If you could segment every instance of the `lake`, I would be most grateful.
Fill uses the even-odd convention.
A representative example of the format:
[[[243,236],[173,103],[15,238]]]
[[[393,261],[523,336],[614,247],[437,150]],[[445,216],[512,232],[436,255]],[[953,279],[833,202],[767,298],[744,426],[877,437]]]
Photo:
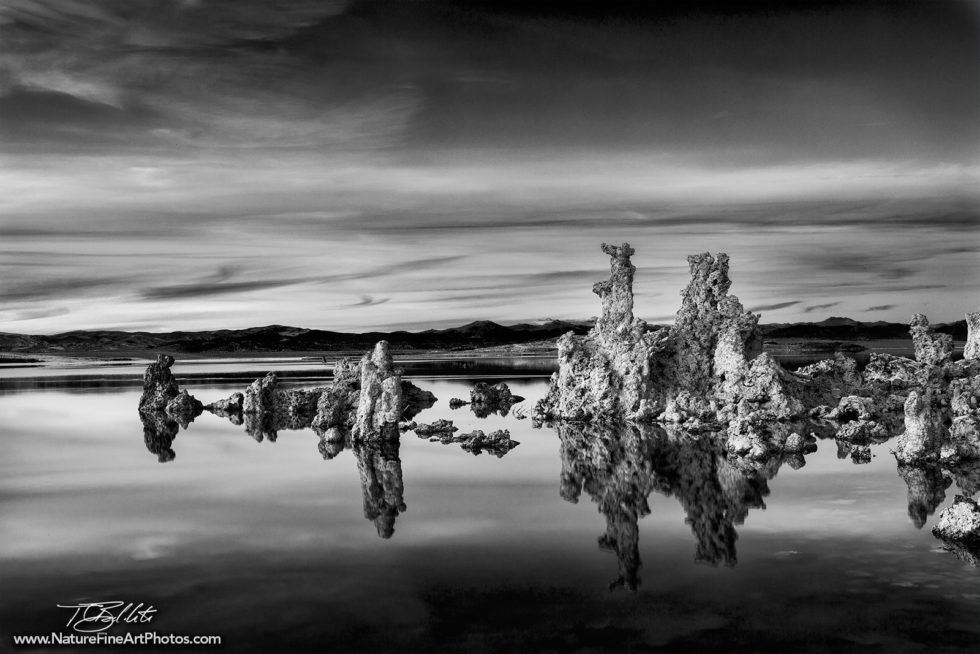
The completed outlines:
[[[277,439],[257,442],[239,426],[205,412],[172,440],[173,460],[150,451],[137,410],[141,367],[0,370],[0,412],[5,451],[0,462],[0,647],[10,650],[13,635],[65,633],[73,611],[60,606],[114,600],[155,607],[151,623],[114,625],[108,632],[222,636],[225,651],[440,652],[734,651],[809,652],[976,652],[980,646],[980,570],[946,552],[930,532],[939,512],[961,491],[954,480],[932,480],[924,496],[920,478],[907,485],[889,451],[895,441],[873,446],[870,463],[856,464],[829,438],[804,459],[753,467],[726,458],[716,444],[648,428],[541,427],[520,418],[547,389],[548,364],[420,363],[407,366],[410,380],[440,398],[414,420],[452,419],[461,431],[507,429],[520,445],[499,459],[404,433],[397,445],[336,450],[322,445],[312,430],[279,431]],[[205,403],[225,397],[271,368],[287,371],[285,381],[302,387],[323,384],[326,372],[307,361],[178,362],[172,370],[180,383]],[[506,416],[476,417],[467,406],[451,411],[450,398],[465,398],[476,380],[503,381],[527,400]]]

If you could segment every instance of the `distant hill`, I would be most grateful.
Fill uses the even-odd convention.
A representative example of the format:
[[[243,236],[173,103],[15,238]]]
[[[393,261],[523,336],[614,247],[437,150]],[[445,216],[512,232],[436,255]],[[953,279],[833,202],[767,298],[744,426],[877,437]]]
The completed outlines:
[[[846,317],[831,317],[823,321],[812,323],[767,324],[759,326],[765,338],[784,338],[834,340],[838,341],[861,340],[905,339],[910,337],[908,324],[878,321],[874,322],[860,322]],[[965,340],[967,335],[966,320],[961,320],[957,322],[933,325],[934,331],[951,334],[955,340]]]
[[[583,335],[592,327],[590,322],[551,321],[539,324],[522,324],[505,326],[489,321],[477,321],[458,327],[440,330],[351,333],[316,330],[277,325],[244,329],[191,332],[182,331],[163,333],[109,331],[75,331],[52,335],[32,335],[0,333],[0,350],[8,352],[55,353],[154,350],[191,353],[210,352],[348,351],[370,349],[379,340],[387,340],[396,350],[460,350],[526,343],[553,339],[570,331]]]
[[[506,326],[490,321],[477,321],[453,328],[412,332],[403,331],[385,332],[347,333],[274,325],[244,329],[191,332],[180,331],[163,333],[108,331],[74,331],[52,335],[33,335],[0,333],[0,351],[24,353],[56,353],[155,350],[190,353],[209,352],[229,352],[350,351],[370,349],[378,340],[387,340],[395,350],[462,350],[548,341],[568,332],[585,335],[593,321],[567,321],[551,320],[543,323],[524,323]],[[846,318],[833,317],[816,323],[769,324],[760,326],[764,338],[847,341],[909,338],[908,324],[875,322],[865,323]],[[954,323],[935,325],[937,331],[951,334],[957,340],[966,340],[966,323],[962,320]]]

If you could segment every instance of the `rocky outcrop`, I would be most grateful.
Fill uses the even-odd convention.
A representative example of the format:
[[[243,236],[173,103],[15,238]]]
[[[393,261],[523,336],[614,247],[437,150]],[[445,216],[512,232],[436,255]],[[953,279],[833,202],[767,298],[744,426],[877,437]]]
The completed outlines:
[[[916,361],[928,365],[942,366],[950,362],[953,349],[953,343],[952,336],[948,334],[934,333],[931,328],[928,320],[925,315],[917,313],[913,317],[910,324],[910,330],[912,337]]]
[[[523,397],[512,394],[507,384],[502,382],[491,386],[485,382],[478,382],[471,390],[470,404],[472,412],[479,418],[485,418],[492,414],[496,413],[503,417],[507,415],[513,405],[522,401]]]
[[[226,399],[219,400],[204,406],[204,409],[217,415],[224,417],[238,415],[242,414],[244,407],[244,394],[240,392],[235,392]]]
[[[449,439],[458,429],[451,420],[439,419],[432,423],[426,424],[420,424],[416,425],[412,428],[418,436],[422,437],[441,436],[448,435]]]
[[[651,418],[663,410],[665,404],[656,405],[657,395],[651,365],[655,355],[667,348],[667,330],[650,333],[644,321],[635,318],[632,312],[633,302],[632,283],[635,270],[630,261],[634,249],[625,243],[620,246],[602,245],[602,250],[611,257],[611,271],[609,280],[595,284],[593,291],[601,297],[603,312],[591,331],[584,338],[568,333],[558,341],[559,371],[553,375],[549,392],[535,407],[535,418],[542,419],[588,420],[593,418],[624,416],[639,419]]]
[[[397,438],[398,432],[397,426],[402,414],[403,400],[401,385],[401,370],[394,368],[387,341],[379,341],[371,354],[367,354],[361,359],[360,368],[361,373],[360,393],[352,435],[355,441],[365,441],[388,440]]]
[[[485,452],[501,458],[521,443],[511,439],[509,430],[498,430],[487,434],[481,430],[460,434],[455,433],[458,429],[450,421],[438,420],[430,425],[417,425],[414,429],[420,438],[426,438],[431,442],[439,442],[443,444],[459,444],[461,448],[475,455]]]
[[[146,369],[143,380],[143,392],[139,401],[139,411],[163,411],[169,402],[179,394],[179,387],[170,369],[174,362],[174,357],[163,354],[159,354],[155,363],[151,363]]]
[[[965,317],[967,325],[967,339],[964,348],[964,359],[980,359],[980,311],[966,313]]]
[[[895,452],[896,459],[902,464],[911,465],[933,463],[938,461],[940,450],[945,440],[945,429],[942,415],[937,405],[936,394],[930,389],[910,392],[904,406],[905,418],[905,430],[898,441]]]
[[[669,421],[695,428],[707,423],[751,420],[750,413],[761,412],[756,418],[790,419],[804,413],[806,406],[799,396],[809,395],[825,401],[835,401],[861,378],[853,365],[838,362],[799,375],[787,372],[767,354],[762,355],[757,316],[745,310],[735,296],[729,295],[728,256],[705,253],[687,258],[692,279],[682,293],[681,307],[672,328],[648,331],[645,323],[633,316],[633,267],[629,259],[635,250],[625,243],[620,247],[603,244],[602,250],[611,257],[610,279],[593,287],[602,300],[602,315],[588,335],[579,338],[570,333],[558,341],[559,371],[553,375],[548,395],[535,408],[535,419],[587,420],[596,418]]]
[[[165,412],[172,418],[179,423],[182,428],[187,429],[190,422],[192,421],[203,412],[203,404],[191,395],[185,390],[181,390],[177,395],[168,402],[165,408]]]
[[[459,443],[463,449],[475,455],[486,452],[500,458],[507,454],[510,450],[518,446],[519,442],[511,439],[509,430],[499,430],[486,434],[481,430],[475,430],[471,432],[462,434],[453,438],[453,443]]]
[[[264,377],[256,380],[245,389],[243,401],[243,414],[246,431],[257,441],[267,440],[275,442],[279,431],[285,429],[296,430],[310,427],[317,411],[318,401],[325,389],[295,389],[282,387],[275,372],[270,372]]]
[[[960,556],[976,565],[980,555],[980,506],[970,498],[957,495],[953,504],[942,512],[936,525],[932,531],[933,535],[950,545],[965,550],[966,556]]]

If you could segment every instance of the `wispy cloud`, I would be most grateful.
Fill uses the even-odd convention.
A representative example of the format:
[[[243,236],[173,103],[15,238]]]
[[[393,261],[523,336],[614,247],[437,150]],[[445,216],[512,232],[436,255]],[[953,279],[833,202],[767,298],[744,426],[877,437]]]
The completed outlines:
[[[749,311],[757,312],[762,311],[771,311],[794,306],[800,304],[800,301],[789,301],[763,305],[757,305],[749,308]]]
[[[836,301],[827,303],[808,306],[803,309],[804,313],[810,313],[817,310],[829,308],[839,305],[841,303]]]

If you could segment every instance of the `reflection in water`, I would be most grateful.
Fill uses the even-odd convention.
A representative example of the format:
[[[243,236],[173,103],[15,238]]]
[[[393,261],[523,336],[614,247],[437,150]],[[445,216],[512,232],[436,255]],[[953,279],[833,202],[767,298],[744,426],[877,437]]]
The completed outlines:
[[[927,520],[945,500],[945,490],[952,484],[952,479],[943,475],[938,466],[909,466],[898,464],[898,473],[908,487],[908,515],[917,529],[921,529],[925,524]]]
[[[712,565],[736,563],[735,543],[737,536],[734,526],[743,522],[751,508],[765,508],[763,499],[769,492],[767,481],[775,475],[782,461],[777,459],[764,464],[734,465],[726,456],[723,439],[702,433],[697,439],[683,432],[669,433],[659,426],[630,424],[596,425],[577,423],[559,423],[555,425],[561,442],[561,497],[575,504],[583,490],[596,502],[607,523],[606,532],[599,540],[600,549],[616,552],[620,575],[610,586],[635,589],[639,584],[638,520],[651,512],[647,499],[651,491],[677,498],[683,507],[696,540],[695,560]]]
[[[174,460],[176,455],[172,447],[173,442],[180,428],[177,422],[169,417],[164,411],[154,411],[148,412],[140,411],[139,415],[143,426],[145,444],[149,452],[157,456],[159,462],[164,463]]]
[[[619,572],[610,586],[634,590],[640,585],[639,520],[651,513],[648,498],[651,492],[678,499],[695,539],[694,561],[714,565],[736,565],[736,526],[743,523],[751,509],[765,508],[764,500],[769,494],[768,482],[784,463],[796,469],[806,464],[802,453],[796,452],[758,461],[728,453],[725,432],[687,431],[679,427],[648,424],[592,424],[561,422],[553,425],[560,439],[561,457],[560,497],[575,504],[584,490],[597,505],[606,522],[605,532],[598,538],[599,549],[615,553]],[[380,538],[392,538],[397,516],[406,510],[403,474],[398,441],[352,444],[349,427],[335,426],[325,430],[314,430],[319,438],[317,449],[323,460],[333,459],[347,448],[354,454],[360,478],[365,518],[373,522]],[[919,529],[946,499],[946,490],[954,480],[968,496],[980,490],[980,467],[967,461],[956,465],[898,465],[898,473],[908,487],[908,516]],[[310,429],[312,417],[279,411],[239,414],[218,412],[258,441],[276,441],[279,431]],[[168,411],[140,411],[146,448],[162,463],[175,460],[173,444],[181,425]],[[772,428],[836,439],[839,457],[862,462],[871,458],[868,443],[879,443],[881,437],[840,439],[843,429],[832,424],[773,423]]]
[[[404,483],[399,450],[399,441],[397,440],[370,444],[362,443],[355,444],[352,449],[356,458],[362,487],[365,518],[374,522],[379,536],[387,540],[393,535],[396,516],[407,509],[404,499]]]

